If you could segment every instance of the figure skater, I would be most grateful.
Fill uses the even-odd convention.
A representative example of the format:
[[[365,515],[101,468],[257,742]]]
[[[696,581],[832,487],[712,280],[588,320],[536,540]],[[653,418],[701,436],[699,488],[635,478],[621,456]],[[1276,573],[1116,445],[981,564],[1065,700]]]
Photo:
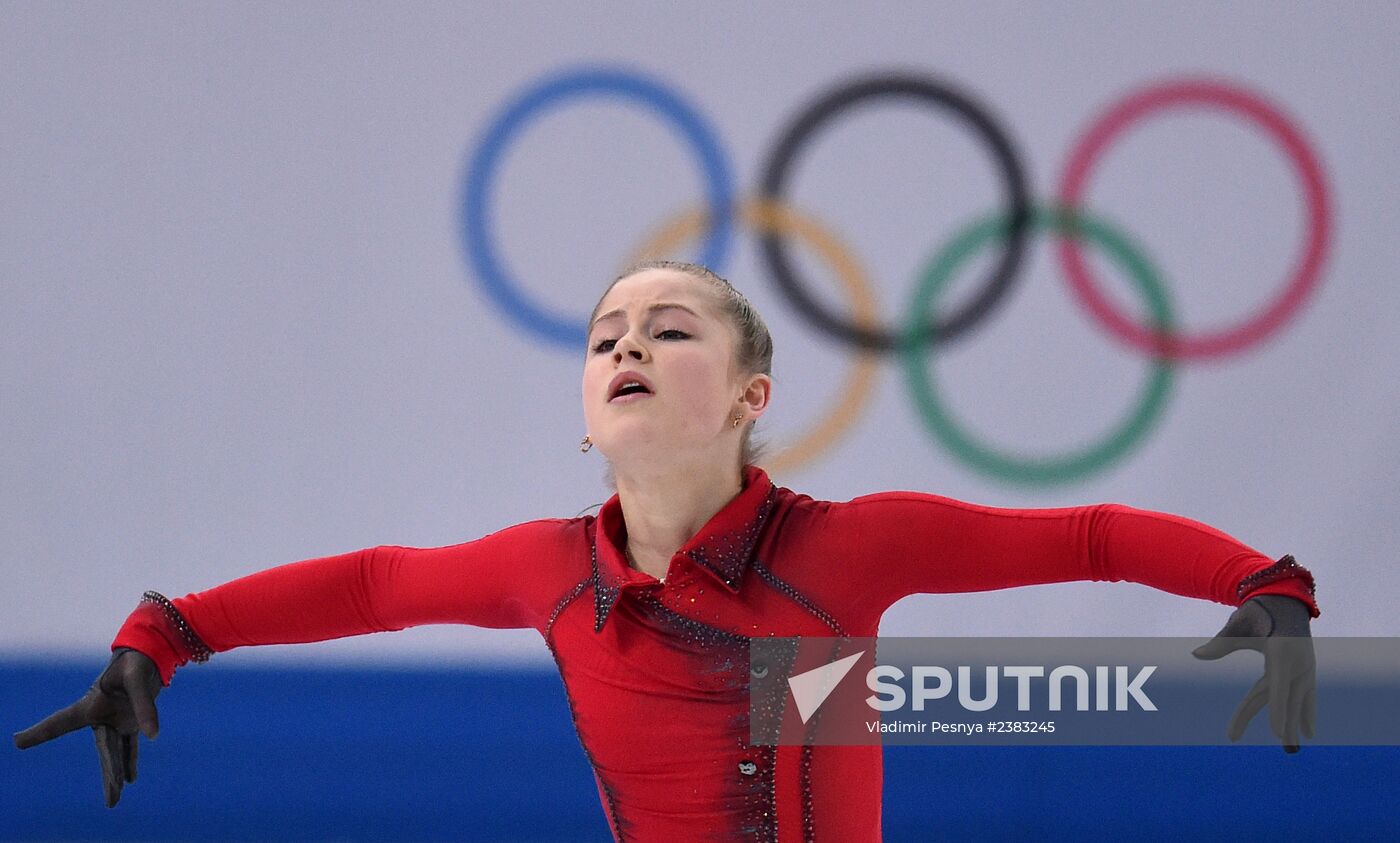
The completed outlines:
[[[770,405],[772,341],[760,316],[728,282],[700,265],[657,261],[632,267],[610,285],[590,316],[581,390],[586,431],[580,449],[601,451],[615,492],[594,515],[533,520],[460,544],[432,549],[385,545],[273,567],[176,600],[148,591],[112,641],[112,660],[83,698],[14,736],[24,749],[86,726],[94,729],[108,807],[136,775],[138,732],[154,739],[159,728],[154,700],[181,665],[241,646],[307,642],[442,623],[538,630],[556,662],[611,832],[617,840],[879,841],[883,758],[880,746],[749,745],[747,642],[759,636],[875,636],[884,610],[907,594],[977,591],[1068,581],[1129,581],[1238,607],[1199,656],[1215,659],[1243,645],[1266,654],[1266,676],[1246,695],[1229,727],[1234,738],[1267,703],[1273,730],[1291,752],[1312,731],[1314,670],[1310,642],[1305,657],[1285,659],[1276,643],[1309,635],[1309,620],[1318,614],[1311,575],[1288,555],[1276,561],[1209,526],[1181,517],[1113,504],[1046,509],[993,508],[914,491],[887,491],[836,503],[775,485],[755,461],[750,431]]]

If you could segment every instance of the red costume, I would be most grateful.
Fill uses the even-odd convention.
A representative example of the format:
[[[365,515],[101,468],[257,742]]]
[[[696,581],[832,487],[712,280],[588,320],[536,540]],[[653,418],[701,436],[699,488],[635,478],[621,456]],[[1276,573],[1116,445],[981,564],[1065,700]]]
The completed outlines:
[[[757,636],[875,636],[881,615],[894,601],[914,593],[975,591],[1077,580],[1138,582],[1178,594],[1237,606],[1245,596],[1267,593],[1295,596],[1317,613],[1309,575],[1289,560],[1278,564],[1221,532],[1189,519],[1114,505],[1022,510],[985,507],[914,491],[884,492],[841,502],[821,501],[772,484],[764,470],[748,466],[742,490],[673,556],[664,582],[629,567],[625,559],[626,529],[616,495],[595,516],[532,520],[462,544],[430,549],[384,546],[283,565],[169,602],[151,592],[113,641],[152,657],[166,685],[178,665],[239,646],[307,642],[437,623],[538,629],[557,663],[610,826],[617,840],[797,840],[879,841],[882,759],[880,746],[749,746],[746,641]]]

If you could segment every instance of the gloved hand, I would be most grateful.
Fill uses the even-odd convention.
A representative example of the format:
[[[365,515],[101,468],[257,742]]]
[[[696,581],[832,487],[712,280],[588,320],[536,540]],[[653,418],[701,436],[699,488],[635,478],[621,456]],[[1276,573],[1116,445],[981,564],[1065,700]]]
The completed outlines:
[[[1246,600],[1230,617],[1215,638],[1192,651],[1197,658],[1213,660],[1240,649],[1251,649],[1264,653],[1264,675],[1246,695],[1229,723],[1228,732],[1231,741],[1237,741],[1253,718],[1267,702],[1271,729],[1282,741],[1286,752],[1293,753],[1299,750],[1299,728],[1306,737],[1313,738],[1316,715],[1316,665],[1310,630],[1311,615],[1305,603],[1291,597],[1279,595],[1262,595]]]
[[[117,648],[107,666],[83,697],[32,726],[14,734],[14,744],[20,749],[26,749],[86,726],[92,726],[103,777],[106,804],[110,809],[118,803],[124,783],[135,782],[137,771],[138,730],[150,739],[156,738],[159,726],[154,700],[163,687],[156,664],[141,652],[128,648]]]

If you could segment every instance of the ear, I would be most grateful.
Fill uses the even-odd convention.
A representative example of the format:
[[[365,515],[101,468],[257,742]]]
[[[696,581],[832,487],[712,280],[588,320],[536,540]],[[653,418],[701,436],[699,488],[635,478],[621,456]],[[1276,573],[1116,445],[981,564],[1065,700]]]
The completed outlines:
[[[771,399],[772,389],[772,379],[769,375],[758,373],[749,377],[743,386],[743,392],[739,398],[740,403],[745,405],[748,421],[755,421],[767,408]]]

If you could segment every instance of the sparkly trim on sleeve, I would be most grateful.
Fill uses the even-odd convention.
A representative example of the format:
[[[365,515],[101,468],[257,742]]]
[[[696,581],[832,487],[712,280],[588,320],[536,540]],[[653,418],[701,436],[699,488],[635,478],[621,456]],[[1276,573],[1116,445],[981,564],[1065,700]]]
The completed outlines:
[[[189,660],[196,662],[206,662],[214,651],[205,644],[170,600],[158,592],[149,590],[143,593],[141,602],[155,604],[174,628],[179,631],[182,641],[190,652]]]
[[[1285,555],[1272,565],[1247,576],[1242,579],[1237,586],[1236,595],[1241,601],[1245,599],[1246,595],[1258,588],[1287,579],[1296,578],[1303,581],[1309,595],[1315,597],[1315,582],[1312,573],[1302,566],[1290,555]]]

